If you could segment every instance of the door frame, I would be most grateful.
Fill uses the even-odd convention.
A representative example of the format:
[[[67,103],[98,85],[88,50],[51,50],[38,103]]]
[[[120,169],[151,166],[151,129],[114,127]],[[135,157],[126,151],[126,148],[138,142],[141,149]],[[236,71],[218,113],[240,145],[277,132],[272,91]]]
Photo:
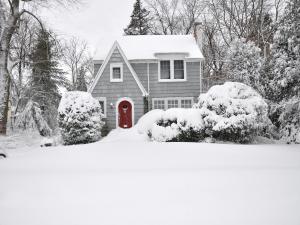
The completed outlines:
[[[121,97],[123,98],[119,98],[116,103],[115,107],[116,111],[116,128],[122,128],[120,127],[119,126],[119,118],[118,120],[119,114],[119,105],[122,101],[126,101],[130,102],[130,103],[132,107],[132,128],[135,124],[135,122],[134,118],[135,120],[134,114],[135,116],[134,109],[134,102],[131,98],[127,97]]]

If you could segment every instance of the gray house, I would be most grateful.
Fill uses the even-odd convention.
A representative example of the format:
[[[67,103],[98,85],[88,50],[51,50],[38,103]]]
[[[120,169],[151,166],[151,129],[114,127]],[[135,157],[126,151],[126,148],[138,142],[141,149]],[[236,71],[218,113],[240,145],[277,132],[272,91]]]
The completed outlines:
[[[98,99],[102,107],[109,129],[113,129],[117,127],[128,128],[132,127],[142,115],[152,109],[185,108],[190,108],[197,99],[201,91],[202,62],[204,58],[199,48],[199,44],[193,35],[142,35],[138,36],[126,36],[122,37],[114,43],[107,55],[100,56],[94,60],[94,66],[96,75],[93,83],[88,90],[93,96]]]

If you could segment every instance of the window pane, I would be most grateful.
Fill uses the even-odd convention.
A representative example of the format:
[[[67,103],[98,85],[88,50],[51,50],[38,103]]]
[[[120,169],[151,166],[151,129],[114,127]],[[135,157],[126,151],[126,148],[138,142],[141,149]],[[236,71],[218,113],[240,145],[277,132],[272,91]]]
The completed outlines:
[[[160,64],[160,75],[161,77],[159,78],[164,79],[168,79],[172,78],[169,76],[171,75],[170,70],[170,61],[161,61]]]
[[[114,67],[113,70],[113,79],[121,79],[121,68],[119,67]]]
[[[164,100],[154,100],[153,110],[154,109],[163,109],[164,111],[165,107],[165,103]]]
[[[182,60],[174,60],[174,79],[184,79],[184,61]]]
[[[168,100],[168,108],[178,108],[178,100],[174,99],[175,100]]]
[[[99,101],[99,103],[101,107],[101,113],[104,114],[104,110],[105,104],[104,106],[104,101]]]
[[[184,99],[182,100],[181,101],[181,107],[184,108],[192,108],[192,100],[188,100]]]

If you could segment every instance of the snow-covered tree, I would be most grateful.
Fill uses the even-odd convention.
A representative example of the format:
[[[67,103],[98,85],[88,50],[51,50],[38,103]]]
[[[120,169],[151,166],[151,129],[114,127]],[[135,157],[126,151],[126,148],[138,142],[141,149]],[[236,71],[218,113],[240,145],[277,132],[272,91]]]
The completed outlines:
[[[141,2],[140,0],[136,0],[133,11],[131,16],[131,20],[129,25],[124,30],[125,34],[128,35],[147,35],[149,32],[150,27],[149,24],[149,19],[148,17],[150,12],[143,7]]]
[[[57,115],[56,109],[58,106],[60,99],[59,86],[62,86],[66,81],[63,73],[59,67],[58,62],[59,56],[57,51],[55,47],[55,43],[50,34],[50,33],[44,30],[40,30],[35,44],[32,51],[30,58],[32,62],[31,67],[31,74],[29,77],[29,86],[27,94],[29,98],[38,103],[41,108],[46,120],[51,127],[55,129],[56,120],[54,115],[54,119],[52,114]]]
[[[87,70],[83,67],[81,67],[79,71],[79,73],[77,77],[76,84],[76,90],[78,91],[82,91],[86,92],[87,90],[87,86],[85,77],[86,71]]]
[[[90,93],[84,92],[75,91],[73,92],[68,92],[64,94],[61,100],[58,111],[58,120],[59,126],[63,140],[66,145],[79,144],[83,144],[98,141],[101,136],[101,129],[104,123],[102,121],[103,116],[101,112],[101,107],[98,101],[92,97]]]
[[[243,39],[236,39],[231,43],[229,48],[227,52],[226,59],[225,58],[226,64],[225,69],[227,73],[229,80],[236,82],[240,82],[250,86],[261,93],[263,93],[263,87],[261,81],[261,70],[263,63],[263,59],[261,56],[261,52],[260,48],[256,47],[254,43],[250,41],[246,42],[246,40],[242,38]]]
[[[274,36],[274,42],[271,49],[270,76],[270,98],[276,102],[296,96],[300,96],[300,0],[289,0],[286,6],[284,16],[281,21],[279,26]]]
[[[210,134],[214,138],[225,141],[230,141],[243,143],[251,141],[256,135],[266,135],[267,128],[271,128],[272,124],[268,117],[268,106],[260,94],[250,87],[244,84],[236,82],[227,82],[223,85],[218,85],[211,87],[207,93],[199,95],[199,101],[195,106],[196,108],[200,108],[203,121],[206,132]]]
[[[52,134],[52,130],[48,125],[47,121],[44,118],[42,114],[42,110],[40,108],[39,104],[30,100],[27,104],[24,110],[20,113],[17,116],[15,124],[15,127],[22,130],[28,130],[33,131],[37,130],[41,136],[49,136]]]

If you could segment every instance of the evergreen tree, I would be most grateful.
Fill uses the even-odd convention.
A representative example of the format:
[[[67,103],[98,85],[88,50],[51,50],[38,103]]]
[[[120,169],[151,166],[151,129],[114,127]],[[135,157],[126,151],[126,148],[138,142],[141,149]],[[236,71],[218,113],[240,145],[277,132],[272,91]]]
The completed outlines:
[[[67,82],[62,71],[58,66],[58,59],[59,55],[55,47],[55,42],[51,36],[50,33],[44,30],[40,30],[35,44],[34,45],[33,50],[30,56],[32,62],[31,65],[31,70],[32,72],[29,78],[29,89],[27,94],[30,99],[38,104],[42,111],[42,113],[51,128],[55,128],[56,122],[57,109],[61,96],[59,92],[59,87]]]
[[[262,94],[264,89],[262,85],[260,72],[263,64],[263,60],[261,56],[261,50],[251,41],[246,42],[246,40],[242,38],[243,39],[237,39],[232,42],[227,52],[225,62],[226,60],[225,69],[229,80],[237,82],[241,82],[250,86],[255,89]]]
[[[274,42],[271,51],[270,72],[270,94],[269,98],[275,101],[279,101],[290,98],[296,95],[300,95],[300,0],[289,0],[286,5],[285,12],[277,31],[274,36]]]
[[[142,4],[140,0],[136,0],[135,4],[134,5],[134,9],[131,16],[131,20],[130,23],[124,31],[126,35],[147,35],[149,32],[150,27],[149,24],[149,19],[148,17],[150,12],[144,8],[143,9]]]
[[[76,89],[77,91],[81,91],[86,92],[87,90],[87,86],[85,78],[86,71],[84,67],[81,67],[79,71],[79,73],[77,77],[76,84]]]

